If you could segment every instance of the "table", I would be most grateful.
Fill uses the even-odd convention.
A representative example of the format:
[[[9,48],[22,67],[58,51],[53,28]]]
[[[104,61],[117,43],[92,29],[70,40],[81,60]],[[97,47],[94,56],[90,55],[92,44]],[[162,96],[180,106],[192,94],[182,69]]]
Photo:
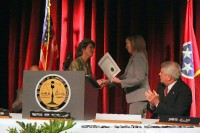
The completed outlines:
[[[187,126],[183,127],[179,126],[161,125],[155,124],[154,123],[159,120],[146,119],[142,119],[142,124],[123,124],[105,123],[95,123],[91,121],[77,122],[77,124],[72,128],[68,130],[67,131],[67,133],[170,133],[200,133],[200,128],[191,126]],[[62,132],[62,133],[66,133],[66,132]]]
[[[76,125],[72,128],[68,130],[67,129],[67,133],[113,133],[170,133],[178,133],[182,132],[187,133],[200,133],[200,127],[188,126],[186,127],[174,126],[163,125],[153,124],[159,120],[153,119],[142,119],[142,124],[126,124],[104,123],[100,123],[94,122],[90,120],[86,121],[81,121],[79,120],[75,121]],[[38,126],[39,125],[45,122],[49,123],[49,120],[37,120],[23,119],[21,114],[15,114],[11,113],[12,118],[1,118],[0,121],[0,133],[8,133],[9,126],[10,127],[16,127],[17,129],[21,129],[20,126],[15,122],[18,121],[26,123],[32,123],[36,122]],[[64,133],[66,133],[66,131],[61,132]]]

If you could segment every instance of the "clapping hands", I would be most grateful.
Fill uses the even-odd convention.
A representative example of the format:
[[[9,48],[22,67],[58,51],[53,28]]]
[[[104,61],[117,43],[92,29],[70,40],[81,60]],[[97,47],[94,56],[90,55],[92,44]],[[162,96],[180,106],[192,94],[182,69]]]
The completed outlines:
[[[157,107],[157,106],[159,102],[159,95],[155,92],[157,91],[152,90],[154,91],[149,90],[145,92],[146,99],[149,101],[151,107]]]

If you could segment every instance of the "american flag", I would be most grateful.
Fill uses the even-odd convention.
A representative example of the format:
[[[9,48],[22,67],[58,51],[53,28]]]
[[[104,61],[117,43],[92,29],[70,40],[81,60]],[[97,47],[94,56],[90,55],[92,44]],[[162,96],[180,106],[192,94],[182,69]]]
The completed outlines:
[[[192,93],[192,100],[191,113],[191,117],[196,117],[196,107],[195,88],[195,82],[194,78],[199,74],[200,74],[200,63],[198,51],[197,44],[194,32],[193,25],[193,1],[191,0],[187,0],[186,21],[185,19],[184,41],[184,43],[182,49],[182,77],[183,81],[185,81],[191,89]]]
[[[39,65],[40,70],[56,70],[56,66],[59,64],[55,63],[59,56],[59,52],[57,43],[55,34],[53,30],[53,21],[51,21],[50,14],[48,8],[50,8],[50,4],[48,0],[46,0],[45,11],[43,27],[42,39],[41,44],[40,58]]]

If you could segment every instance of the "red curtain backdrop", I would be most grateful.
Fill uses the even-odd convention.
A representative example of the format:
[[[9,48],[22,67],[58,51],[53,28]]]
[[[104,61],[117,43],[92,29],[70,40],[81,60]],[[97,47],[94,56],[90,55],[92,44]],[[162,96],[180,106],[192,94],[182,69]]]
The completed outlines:
[[[181,47],[183,43],[183,36],[185,17],[186,4],[187,0],[118,0],[114,1],[110,0],[51,0],[51,12],[59,48],[59,70],[62,71],[63,64],[68,54],[72,53],[74,60],[77,44],[84,38],[90,38],[96,42],[96,47],[94,55],[91,59],[92,70],[93,74],[96,79],[105,78],[101,70],[98,65],[98,62],[103,55],[108,51],[118,64],[122,71],[119,75],[123,73],[128,61],[129,55],[125,48],[125,37],[129,34],[133,32],[141,33],[144,37],[147,43],[147,47],[149,66],[149,82],[152,90],[156,90],[159,79],[160,64],[167,60],[173,60],[179,62],[181,65]],[[0,77],[2,82],[0,97],[0,107],[8,108],[11,109],[11,106],[16,96],[15,93],[18,88],[23,88],[23,71],[28,70],[30,66],[35,64],[38,65],[39,61],[42,29],[44,16],[44,6],[45,4],[43,0],[31,0],[27,1],[19,0],[20,1],[11,0],[8,2],[1,2],[4,4],[0,4],[0,16],[4,23],[0,23],[0,34],[3,39],[0,51],[1,55],[1,67],[0,69],[2,73]],[[107,113],[126,113],[127,107],[122,89],[120,87],[114,88],[105,88],[99,90],[99,107],[97,111]],[[198,49],[199,51],[200,39],[200,29],[198,28],[200,25],[200,1],[194,0],[194,29],[197,40]],[[196,90],[197,116],[200,117],[200,91],[197,87]],[[195,79],[198,87],[200,84],[200,79],[199,76]]]

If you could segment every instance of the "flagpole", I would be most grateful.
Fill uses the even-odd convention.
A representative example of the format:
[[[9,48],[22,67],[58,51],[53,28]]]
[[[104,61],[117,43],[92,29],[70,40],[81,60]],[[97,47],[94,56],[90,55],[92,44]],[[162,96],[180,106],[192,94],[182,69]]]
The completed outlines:
[[[48,0],[47,13],[47,41],[46,50],[46,54],[45,61],[46,59],[45,64],[45,71],[47,69],[48,57],[48,49],[49,45],[50,31],[50,24],[51,26],[50,19],[50,9],[51,3],[50,5],[50,0]]]

